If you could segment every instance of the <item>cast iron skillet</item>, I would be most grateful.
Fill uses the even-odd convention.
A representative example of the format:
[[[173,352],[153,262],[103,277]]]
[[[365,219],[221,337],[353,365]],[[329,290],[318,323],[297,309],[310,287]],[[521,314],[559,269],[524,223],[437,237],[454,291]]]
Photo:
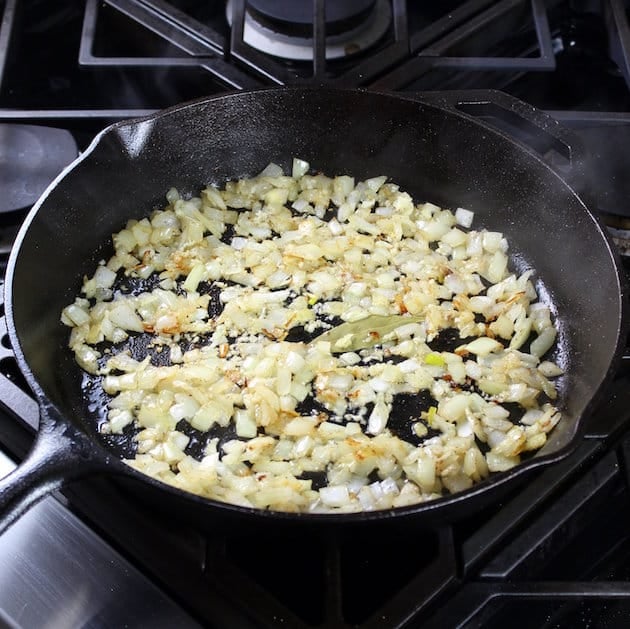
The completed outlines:
[[[416,100],[385,94],[311,87],[244,92],[209,98],[175,107],[144,119],[116,124],[101,133],[87,151],[53,183],[27,217],[11,256],[6,285],[7,326],[18,364],[39,402],[40,428],[33,450],[19,468],[0,483],[0,510],[5,528],[38,498],[70,479],[90,473],[108,473],[125,479],[125,486],[142,498],[199,525],[223,518],[255,522],[332,524],[381,522],[395,518],[452,518],[485,504],[529,470],[558,460],[569,452],[579,438],[580,425],[612,370],[624,339],[623,304],[625,297],[616,258],[603,229],[566,181],[529,149],[460,110],[476,105],[500,107],[515,119],[527,118],[553,137],[557,147],[571,157],[566,134],[555,122],[520,102],[494,92],[466,103],[457,93],[419,95]],[[62,308],[73,300],[84,274],[92,272],[98,260],[110,256],[109,237],[131,218],[144,216],[162,203],[167,189],[174,185],[182,192],[197,192],[204,184],[255,174],[272,160],[288,166],[292,156],[298,156],[330,174],[351,173],[358,179],[385,173],[420,200],[427,200],[450,207],[464,206],[476,212],[476,225],[503,232],[509,237],[517,267],[533,266],[537,272],[539,291],[552,303],[560,323],[560,339],[556,359],[567,369],[561,383],[561,403],[564,417],[540,452],[523,464],[459,494],[405,508],[358,514],[294,514],[255,510],[202,499],[139,474],[121,462],[117,453],[105,447],[86,414],[80,372],[66,346],[69,331],[58,321]]]

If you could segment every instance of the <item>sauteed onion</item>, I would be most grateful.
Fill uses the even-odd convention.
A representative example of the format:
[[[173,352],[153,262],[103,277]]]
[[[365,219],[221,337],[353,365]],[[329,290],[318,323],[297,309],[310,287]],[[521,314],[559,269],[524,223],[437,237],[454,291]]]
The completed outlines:
[[[549,306],[538,300],[531,269],[519,274],[509,269],[508,242],[502,233],[472,229],[475,214],[467,209],[445,210],[431,203],[418,203],[383,175],[356,183],[351,175],[310,174],[308,163],[295,159],[290,177],[272,163],[256,177],[206,187],[198,197],[183,198],[175,188],[168,191],[166,207],[141,220],[131,220],[113,238],[115,253],[83,281],[82,294],[61,313],[62,322],[72,328],[69,344],[79,364],[108,396],[107,416],[100,429],[106,435],[132,432],[138,451],[127,462],[146,474],[190,492],[229,503],[278,510],[322,512],[374,510],[413,504],[471,487],[492,473],[508,470],[541,446],[560,418],[553,379],[562,374],[561,367],[544,358],[557,336]],[[149,338],[139,355],[134,338]]]

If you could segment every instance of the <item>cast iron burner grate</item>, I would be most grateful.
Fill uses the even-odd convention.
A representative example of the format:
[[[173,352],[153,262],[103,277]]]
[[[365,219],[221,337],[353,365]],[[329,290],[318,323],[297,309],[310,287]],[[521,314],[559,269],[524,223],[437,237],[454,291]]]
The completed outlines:
[[[430,6],[413,7],[402,0],[364,0],[359,3],[328,3],[324,0],[303,0],[289,5],[296,14],[291,20],[309,33],[310,54],[299,64],[261,53],[244,40],[245,17],[251,13],[278,24],[279,38],[290,21],[278,18],[281,1],[259,0],[230,0],[228,20],[223,3],[198,3],[186,0],[86,0],[84,7],[68,5],[52,14],[41,0],[5,0],[0,35],[0,75],[4,80],[4,107],[16,93],[23,98],[29,82],[38,81],[43,89],[66,93],[84,111],[92,94],[77,92],[82,80],[104,98],[98,82],[128,76],[128,82],[142,84],[142,75],[155,73],[185,82],[193,76],[198,90],[204,88],[203,75],[208,76],[205,87],[242,89],[274,84],[301,83],[305,80],[392,90],[408,89],[417,90],[455,88],[503,88],[528,75],[541,80],[558,76],[558,71],[570,70],[570,81],[563,86],[583,88],[573,96],[582,100],[588,83],[608,76],[620,80],[606,86],[619,93],[618,86],[630,83],[629,29],[627,12],[623,0],[603,0],[596,8],[572,9],[566,3],[537,0],[451,0]],[[348,22],[364,21],[384,2],[388,18],[381,38],[355,52],[351,62],[326,59],[326,40],[347,29]],[[56,40],[57,51],[75,51],[81,72],[70,79],[61,76],[64,68],[55,68],[48,84],[39,67],[51,71],[51,58],[36,45],[55,32],[67,36]],[[25,77],[14,64],[14,54],[25,54],[34,76]],[[127,100],[139,97],[144,102],[150,95],[123,90],[109,95]],[[576,62],[587,63],[588,78],[577,73]],[[555,98],[564,98],[567,109],[581,104],[567,100],[569,94],[556,93]],[[533,99],[548,91],[543,89],[529,95]],[[173,88],[171,96],[183,99]]]

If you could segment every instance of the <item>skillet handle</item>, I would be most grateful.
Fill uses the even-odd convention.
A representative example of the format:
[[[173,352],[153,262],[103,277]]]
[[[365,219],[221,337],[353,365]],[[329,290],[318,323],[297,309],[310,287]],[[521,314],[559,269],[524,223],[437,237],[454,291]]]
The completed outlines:
[[[89,438],[68,422],[61,418],[54,407],[44,402],[40,406],[40,427],[31,449],[21,464],[6,476],[0,479],[0,534],[8,528],[31,507],[48,494],[62,486],[65,482],[98,472],[108,463],[100,455],[96,456],[96,448]]]
[[[506,131],[511,138],[533,150],[550,166],[566,178],[578,181],[579,172],[585,162],[586,151],[580,138],[573,132],[560,124],[549,114],[504,92],[496,90],[454,90],[441,92],[422,92],[411,96],[416,100],[454,111],[494,130]]]

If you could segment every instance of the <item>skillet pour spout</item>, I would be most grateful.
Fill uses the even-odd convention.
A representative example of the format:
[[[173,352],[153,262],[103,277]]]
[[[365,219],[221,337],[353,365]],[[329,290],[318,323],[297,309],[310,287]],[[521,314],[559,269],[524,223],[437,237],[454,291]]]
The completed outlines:
[[[0,508],[9,519],[69,478],[96,471],[130,476],[134,490],[162,509],[175,504],[182,516],[198,525],[229,517],[252,521],[322,524],[362,523],[399,518],[434,520],[458,517],[493,501],[528,472],[566,456],[579,440],[584,417],[590,413],[614,369],[625,340],[625,286],[614,249],[602,225],[568,183],[538,153],[472,115],[474,102],[492,103],[566,144],[571,136],[546,115],[506,95],[494,92],[397,95],[322,87],[297,87],[233,93],[183,104],[143,119],[118,123],[104,130],[84,153],[50,187],[28,215],[10,257],[6,286],[7,326],[18,364],[41,403],[42,425],[36,448],[21,470],[0,484]],[[350,173],[358,180],[385,174],[419,201],[474,210],[476,225],[504,233],[510,242],[515,270],[535,269],[535,287],[552,309],[560,331],[555,357],[565,371],[559,389],[563,417],[543,448],[523,464],[459,494],[385,512],[346,514],[296,514],[260,511],[200,498],[143,476],[120,461],[124,451],[106,446],[83,397],[82,376],[67,347],[67,329],[59,322],[59,314],[78,292],[84,274],[91,273],[100,259],[111,256],[110,237],[130,219],[140,219],[159,206],[172,185],[185,195],[196,193],[204,186],[259,173],[270,161],[281,164],[288,172],[294,155],[328,173]]]

